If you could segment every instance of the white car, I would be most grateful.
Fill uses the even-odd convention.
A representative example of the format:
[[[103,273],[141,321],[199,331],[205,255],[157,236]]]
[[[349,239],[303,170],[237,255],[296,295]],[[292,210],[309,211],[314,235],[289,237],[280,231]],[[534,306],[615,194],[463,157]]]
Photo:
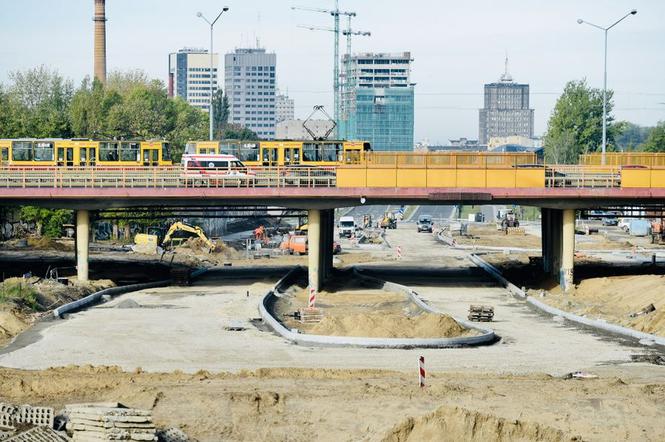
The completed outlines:
[[[630,218],[620,218],[617,225],[619,228],[625,232],[628,232],[630,228]]]

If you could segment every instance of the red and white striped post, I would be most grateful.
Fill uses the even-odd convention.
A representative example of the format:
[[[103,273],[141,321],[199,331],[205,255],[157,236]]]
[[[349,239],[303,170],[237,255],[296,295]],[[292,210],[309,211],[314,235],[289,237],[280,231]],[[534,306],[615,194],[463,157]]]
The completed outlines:
[[[402,251],[401,246],[397,246],[396,249],[396,256],[399,261],[402,257]]]
[[[426,376],[425,367],[425,363],[424,356],[420,356],[419,359],[419,384],[421,388],[425,388],[425,380]]]
[[[315,307],[316,297],[316,291],[313,287],[309,289],[308,308],[313,308]]]

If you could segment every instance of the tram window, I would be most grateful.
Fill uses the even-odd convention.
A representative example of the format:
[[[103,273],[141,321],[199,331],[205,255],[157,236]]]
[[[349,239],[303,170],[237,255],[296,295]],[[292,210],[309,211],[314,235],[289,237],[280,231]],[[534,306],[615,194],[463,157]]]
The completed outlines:
[[[242,161],[259,161],[259,147],[258,143],[244,143],[240,146],[239,153],[237,156],[237,158]]]
[[[34,147],[34,157],[35,161],[53,161],[54,157],[54,148],[52,142],[35,142]]]
[[[129,143],[121,143],[121,154],[120,156],[122,161],[140,161],[139,150],[139,143],[135,142],[131,142]]]
[[[335,143],[336,144],[324,144],[321,146],[322,150],[322,161],[329,162],[334,162],[338,160],[338,154],[340,150],[340,145]]]
[[[237,154],[238,146],[237,144],[228,142],[221,142],[219,146],[219,153],[222,154],[229,155],[233,155],[235,156]],[[213,153],[215,152],[211,152],[209,153]]]
[[[119,161],[118,150],[118,144],[109,142],[100,142],[100,151],[99,153],[100,157],[100,161]]]
[[[12,159],[15,161],[32,161],[33,157],[32,142],[28,141],[16,141],[12,143]]]
[[[168,143],[162,143],[162,160],[165,161],[171,160],[170,144]]]
[[[8,161],[8,149],[4,148],[0,149],[1,153],[1,157],[0,160],[4,161],[2,162]]]
[[[302,158],[304,162],[313,161],[320,161],[320,152],[317,144],[313,143],[303,143],[302,154]]]
[[[185,152],[183,153],[188,154],[194,154],[198,153],[196,150],[196,143],[186,143]]]

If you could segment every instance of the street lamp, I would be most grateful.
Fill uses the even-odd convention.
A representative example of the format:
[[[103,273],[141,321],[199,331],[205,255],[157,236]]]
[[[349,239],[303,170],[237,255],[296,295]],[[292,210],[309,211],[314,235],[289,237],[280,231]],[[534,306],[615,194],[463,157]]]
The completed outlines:
[[[224,12],[228,11],[230,9],[227,7],[223,7],[222,11],[219,14],[212,22],[205,17],[202,12],[197,12],[197,17],[202,18],[205,22],[209,24],[210,28],[210,86],[209,109],[209,138],[211,142],[213,139],[213,122],[214,118],[213,113],[213,81],[214,77],[213,64],[213,28],[215,24]]]
[[[606,123],[607,115],[606,102],[607,80],[607,39],[608,31],[629,16],[637,14],[637,10],[635,8],[608,27],[605,28],[586,21],[581,19],[576,20],[578,24],[587,24],[600,30],[604,31],[604,73],[603,96],[602,145],[602,151],[601,164],[605,166],[606,160],[606,148],[607,136],[606,132],[607,130]]]

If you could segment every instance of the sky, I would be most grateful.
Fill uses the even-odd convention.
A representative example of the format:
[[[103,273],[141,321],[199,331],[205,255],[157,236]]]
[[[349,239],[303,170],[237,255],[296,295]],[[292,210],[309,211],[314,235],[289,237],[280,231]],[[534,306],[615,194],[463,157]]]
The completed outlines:
[[[615,117],[642,125],[653,125],[665,118],[665,1],[656,0],[501,0],[468,0],[461,2],[438,0],[340,0],[340,9],[357,13],[352,25],[355,30],[370,31],[372,36],[353,39],[353,52],[412,52],[412,79],[415,85],[415,140],[437,144],[458,137],[478,138],[478,109],[483,105],[483,84],[497,81],[504,70],[504,57],[508,55],[510,73],[516,82],[531,84],[531,106],[535,111],[535,135],[542,135],[554,105],[567,81],[586,78],[591,86],[603,88],[603,31],[575,22],[579,18],[606,27],[634,8],[639,11],[611,29],[608,35],[608,88],[615,91]],[[214,52],[226,53],[240,47],[263,47],[277,54],[277,85],[295,99],[296,117],[305,118],[315,104],[323,104],[332,115],[333,32],[303,30],[298,25],[332,27],[333,17],[327,14],[290,9],[294,6],[334,9],[334,0],[107,0],[107,61],[109,70],[141,69],[166,83],[169,53],[184,47],[209,47],[209,27],[195,14],[199,11],[212,18],[226,5],[230,8],[215,26]],[[93,0],[0,0],[0,83],[8,83],[10,72],[44,64],[78,83],[93,69]],[[346,50],[345,38],[340,39],[340,53]]]

